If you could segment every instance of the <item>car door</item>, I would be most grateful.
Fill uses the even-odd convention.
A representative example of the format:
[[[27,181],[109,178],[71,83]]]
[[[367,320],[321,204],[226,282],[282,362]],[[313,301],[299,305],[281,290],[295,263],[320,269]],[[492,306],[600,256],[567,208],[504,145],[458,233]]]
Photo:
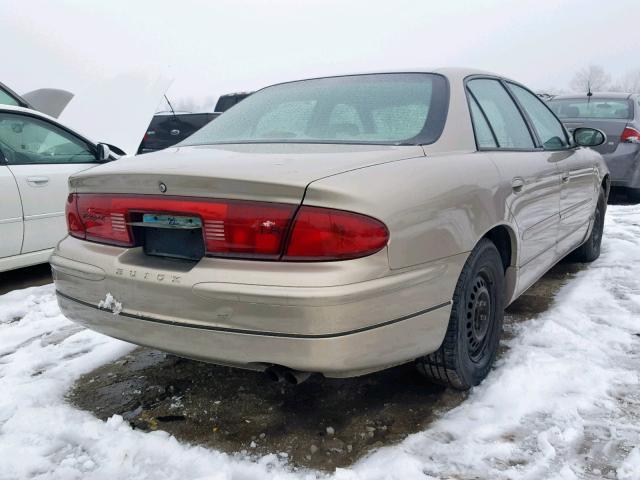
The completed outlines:
[[[4,149],[0,143],[0,259],[6,257],[17,255],[20,253],[23,239],[23,224],[22,209],[17,185],[13,175],[5,163]]]
[[[52,248],[66,234],[66,228],[64,215],[65,201],[68,194],[68,177],[77,172],[91,167],[97,164],[95,146],[48,120],[39,116],[20,112],[0,112],[0,140],[6,151],[6,164],[15,179],[21,199],[24,230],[21,253],[28,253]]]
[[[509,82],[508,86],[528,118],[537,135],[540,146],[549,153],[552,160],[557,166],[561,174],[560,219],[558,234],[558,254],[563,255],[574,248],[583,241],[586,235],[591,217],[595,209],[598,179],[596,172],[596,156],[586,148],[573,148],[565,128],[544,102],[522,86]]]
[[[518,227],[519,243],[518,264],[522,270],[525,288],[555,262],[555,249],[559,223],[560,175],[554,161],[549,154],[536,146],[535,138],[519,108],[501,80],[493,78],[478,77],[467,80],[467,92],[478,149],[488,151],[507,186],[506,203]]]

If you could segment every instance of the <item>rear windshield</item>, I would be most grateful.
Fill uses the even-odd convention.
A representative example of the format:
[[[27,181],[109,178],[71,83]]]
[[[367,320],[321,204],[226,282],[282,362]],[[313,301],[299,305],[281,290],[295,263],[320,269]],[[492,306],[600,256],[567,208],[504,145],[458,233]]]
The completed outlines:
[[[559,118],[573,118],[628,119],[632,118],[633,114],[632,108],[632,102],[626,99],[610,99],[596,98],[592,97],[589,101],[587,98],[573,99],[555,99],[548,102],[549,106]]]
[[[184,141],[179,145],[191,145],[233,143],[346,143],[369,144],[424,144],[434,142],[442,132],[448,103],[448,88],[445,78],[435,74],[403,73],[399,74],[380,74],[334,77],[300,81],[276,85],[256,92]]]

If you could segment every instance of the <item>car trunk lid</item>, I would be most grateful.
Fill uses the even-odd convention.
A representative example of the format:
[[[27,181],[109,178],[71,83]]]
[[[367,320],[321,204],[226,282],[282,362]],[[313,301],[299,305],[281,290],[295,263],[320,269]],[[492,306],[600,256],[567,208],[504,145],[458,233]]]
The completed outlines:
[[[242,144],[238,145],[216,145],[173,148],[136,157],[129,157],[88,170],[72,177],[70,184],[74,191],[92,193],[162,194],[182,196],[251,200],[299,204],[309,183],[315,180],[343,172],[381,163],[422,156],[425,152],[417,146],[307,144]]]
[[[66,214],[70,234],[78,238],[130,248],[142,246],[145,254],[198,261],[203,255],[276,260],[285,255],[285,245],[290,245],[286,254],[295,258],[356,257],[363,252],[378,251],[388,240],[387,228],[377,220],[348,212],[308,210],[297,222],[301,224],[299,234],[291,233],[294,218],[303,199],[306,187],[314,180],[370,165],[424,155],[420,147],[367,146],[361,145],[255,145],[244,145],[184,147],[133,158],[125,158],[72,177],[71,186],[74,192],[68,196]],[[345,227],[350,231],[350,241],[330,242],[332,231]],[[371,246],[368,241],[375,237],[381,241]],[[322,238],[322,248],[316,248],[318,238]]]

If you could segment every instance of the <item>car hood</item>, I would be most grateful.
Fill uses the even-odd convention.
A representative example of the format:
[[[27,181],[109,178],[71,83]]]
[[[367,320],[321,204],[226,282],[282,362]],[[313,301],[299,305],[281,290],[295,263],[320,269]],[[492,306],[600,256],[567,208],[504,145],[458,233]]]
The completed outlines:
[[[154,153],[125,158],[83,172],[71,178],[71,187],[80,192],[159,194],[159,183],[165,184],[167,195],[247,199],[289,203],[301,201],[308,183],[321,178],[377,164],[424,156],[421,146],[353,145],[319,144],[243,144],[235,145],[197,146],[173,148]]]
[[[131,155],[135,154],[158,106],[171,83],[170,79],[151,74],[135,72],[122,74],[110,79],[96,82],[84,91],[73,96],[58,117],[60,122],[95,141],[113,145]]]
[[[33,108],[54,118],[58,118],[60,114],[65,108],[74,96],[72,93],[65,90],[50,88],[42,88],[23,94],[22,96]]]

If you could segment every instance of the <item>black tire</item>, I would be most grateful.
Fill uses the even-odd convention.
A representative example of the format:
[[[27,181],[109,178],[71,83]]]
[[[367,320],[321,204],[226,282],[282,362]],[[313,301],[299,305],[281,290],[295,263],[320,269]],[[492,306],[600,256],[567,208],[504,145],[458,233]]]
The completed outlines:
[[[590,234],[585,243],[572,252],[570,259],[575,262],[588,263],[597,259],[600,255],[601,246],[607,202],[605,191],[601,187],[594,215],[594,224]]]
[[[496,355],[502,330],[505,299],[505,290],[504,269],[500,255],[494,243],[487,239],[482,239],[472,251],[463,268],[455,288],[448,328],[442,345],[436,352],[420,358],[416,362],[418,370],[433,382],[446,385],[462,391],[480,383],[488,374]]]

